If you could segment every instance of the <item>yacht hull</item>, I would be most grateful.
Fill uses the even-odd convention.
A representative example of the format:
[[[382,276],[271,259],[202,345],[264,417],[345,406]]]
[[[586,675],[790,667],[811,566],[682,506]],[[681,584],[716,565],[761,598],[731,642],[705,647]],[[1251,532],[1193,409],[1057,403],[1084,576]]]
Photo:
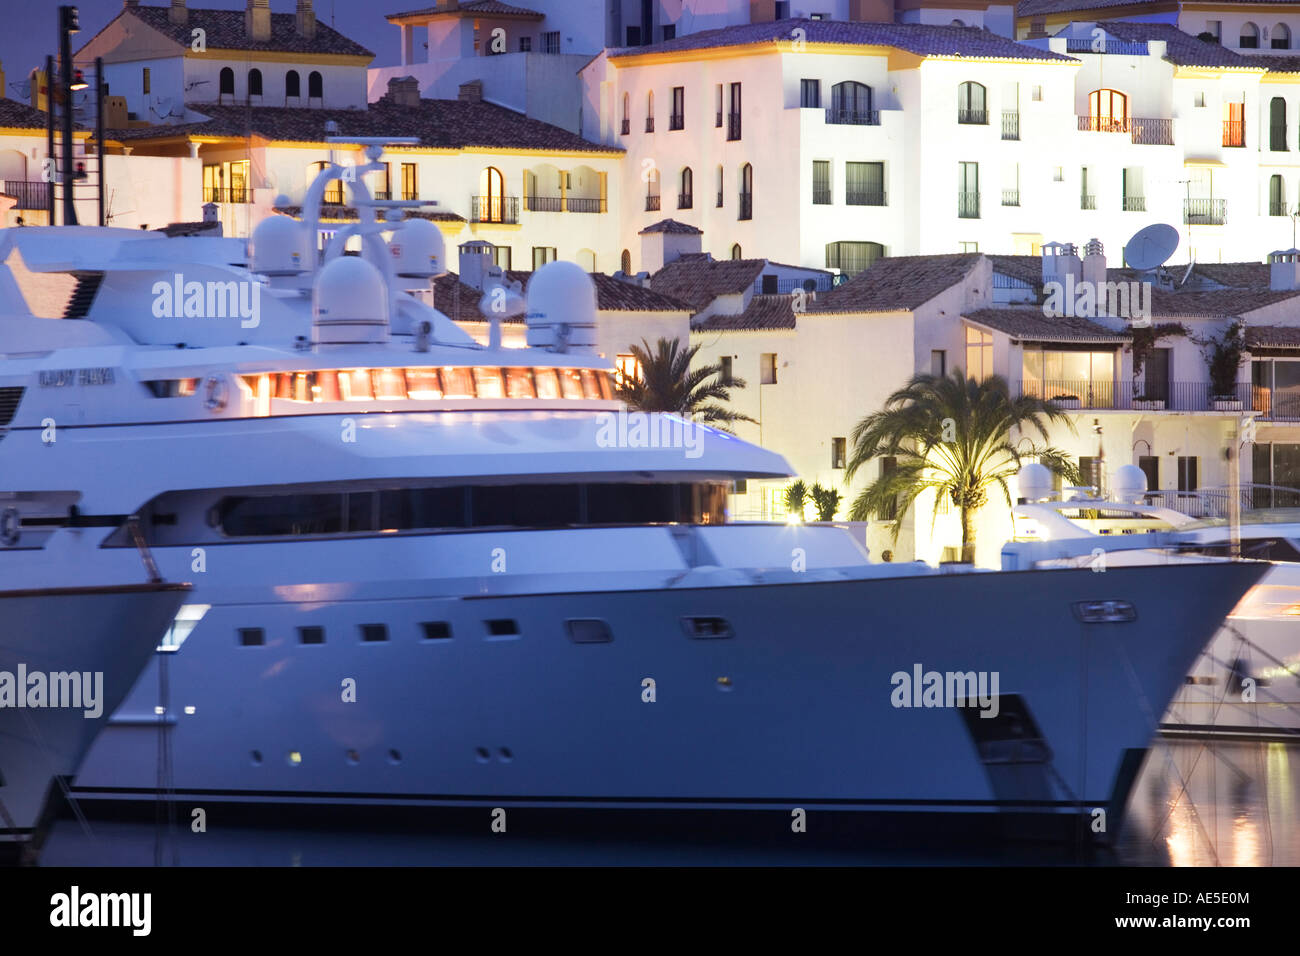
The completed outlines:
[[[136,681],[182,601],[187,588],[174,585],[125,585],[114,587],[89,587],[0,592],[0,835],[0,843],[21,844],[35,837],[49,793],[57,778],[73,774],[93,740]],[[53,675],[90,675],[90,679],[76,679],[76,697],[70,696],[71,684],[62,678],[56,700]]]
[[[347,600],[289,599],[295,588],[225,604],[211,587],[194,598],[214,606],[177,652],[156,658],[84,763],[75,793],[84,801],[153,798],[165,791],[183,801],[516,807],[818,810],[1068,817],[1087,820],[1094,832],[1112,833],[1159,717],[1216,628],[1268,566],[1249,562],[1116,569],[925,575],[766,585],[387,599],[379,587],[351,589]],[[929,672],[986,675],[989,707],[928,706],[919,686],[904,693],[902,680]],[[1103,600],[1131,603],[1136,619],[1114,624],[1081,621],[1078,606]],[[361,640],[364,625],[386,624],[386,640]],[[158,701],[158,667],[166,667],[171,699]],[[245,646],[239,629],[262,628],[264,643]],[[301,643],[299,628],[318,627],[324,643]],[[429,622],[446,623],[450,636],[427,639]],[[170,764],[159,766],[159,735],[167,736]],[[601,628],[569,621],[603,621],[612,640],[600,642]]]

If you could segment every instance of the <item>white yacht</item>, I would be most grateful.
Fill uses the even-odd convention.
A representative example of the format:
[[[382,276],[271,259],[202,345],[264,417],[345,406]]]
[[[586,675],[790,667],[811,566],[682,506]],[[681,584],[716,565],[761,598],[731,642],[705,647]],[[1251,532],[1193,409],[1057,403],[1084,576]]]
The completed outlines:
[[[23,859],[40,841],[47,811],[55,805],[49,799],[75,772],[92,741],[135,682],[182,603],[189,587],[156,580],[144,581],[134,554],[119,552],[117,573],[101,576],[97,585],[17,587],[6,573],[0,595],[0,765],[0,858]],[[9,552],[46,565],[46,576],[53,581],[61,575],[60,561],[76,559],[73,553],[33,555],[19,525],[24,519],[33,523],[49,513],[51,504],[66,516],[71,497],[0,493],[0,536]],[[94,529],[76,533],[96,535]]]
[[[1269,737],[1292,740],[1300,736],[1300,513],[1293,509],[1244,510],[1235,530],[1226,518],[1199,519],[1167,507],[1145,504],[1146,477],[1137,466],[1122,466],[1117,472],[1115,494],[1106,500],[1086,494],[1060,500],[1050,493],[1049,479],[1032,464],[1021,472],[1021,491],[1028,500],[1013,509],[1018,543],[1003,548],[1004,568],[1064,566],[1103,569],[1147,563],[1189,562],[1232,554],[1273,562],[1269,574],[1244,597],[1195,663],[1160,726],[1166,736]]]
[[[943,571],[920,564],[873,564],[847,531],[833,527],[728,524],[725,505],[733,481],[791,473],[781,456],[673,415],[628,416],[614,394],[611,364],[595,352],[595,300],[590,278],[568,262],[536,271],[527,290],[528,349],[481,346],[417,295],[442,268],[441,236],[426,220],[376,217],[361,174],[347,177],[363,222],[336,237],[321,260],[312,246],[316,210],[335,165],[308,190],[303,222],[273,216],[244,241],[93,229],[22,229],[0,234],[0,252],[15,245],[29,270],[77,275],[72,318],[34,318],[7,302],[0,386],[26,388],[0,452],[0,471],[25,488],[60,487],[77,475],[81,515],[99,534],[52,521],[32,529],[33,546],[65,553],[64,584],[92,577],[132,541],[119,516],[134,513],[163,573],[194,581],[193,611],[117,711],[79,771],[80,800],[324,803],[406,806],[727,809],[945,814],[1092,824],[1107,810],[1111,835],[1160,715],[1204,644],[1268,565],[1236,560],[1115,570]],[[0,575],[18,581],[38,574],[29,553],[0,547]],[[501,286],[484,303],[488,315],[520,306]],[[45,420],[58,423],[58,442],[42,444]]]

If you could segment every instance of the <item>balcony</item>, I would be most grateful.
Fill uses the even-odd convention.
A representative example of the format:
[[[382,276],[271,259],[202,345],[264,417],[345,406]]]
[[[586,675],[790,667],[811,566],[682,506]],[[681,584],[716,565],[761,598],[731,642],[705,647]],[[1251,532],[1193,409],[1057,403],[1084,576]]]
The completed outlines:
[[[1084,194],[1080,196],[1080,210],[1096,210],[1096,199],[1095,195]]]
[[[250,202],[249,190],[245,187],[213,187],[205,186],[203,190],[204,202],[231,203],[245,204]],[[325,201],[329,203],[331,196],[337,196],[337,200],[333,204],[342,204],[342,197],[341,190],[336,193],[331,193],[327,190]],[[45,208],[43,204],[37,208]],[[43,186],[45,184],[35,184]]]
[[[655,133],[655,119],[652,117],[647,117],[645,123],[645,133]]]
[[[679,193],[678,200],[678,209],[689,209],[693,208],[693,193]]]
[[[1173,120],[1169,118],[1141,118],[1077,115],[1077,129],[1082,132],[1091,132],[1129,134],[1132,144],[1143,145],[1173,145]]]
[[[1020,192],[1018,189],[1010,190],[1003,189],[1002,192],[1002,198],[1001,205],[1005,207],[1018,207],[1021,205],[1020,198]]]
[[[1,192],[16,198],[17,202],[14,208],[18,210],[47,210],[49,203],[48,186],[47,182],[39,181],[5,180]],[[213,201],[207,199],[205,194],[205,201]]]
[[[887,204],[884,190],[880,188],[869,188],[867,189],[847,189],[845,195],[846,205],[869,206],[883,206]]]
[[[559,196],[527,196],[525,203],[525,210],[535,212],[563,212],[563,199]]]
[[[606,200],[598,197],[578,197],[568,196],[565,200],[565,211],[575,213],[595,214],[607,212]]]
[[[403,201],[414,201],[419,199],[418,190],[412,189],[406,189],[404,188],[401,193]]]
[[[976,219],[980,218],[980,194],[976,192],[958,192],[958,218]]]
[[[1245,147],[1245,120],[1224,120],[1223,125],[1222,146],[1227,147]]]
[[[752,287],[754,294],[778,294],[785,295],[796,291],[817,292],[831,291],[837,277],[832,275],[819,275],[814,277],[802,277],[778,278],[770,276],[765,277],[761,276]],[[774,293],[769,285],[765,290],[764,283],[764,278],[769,279],[776,278]]]
[[[670,115],[670,131],[679,130],[684,130],[684,115],[675,113]]]
[[[1239,382],[1228,396],[1217,396],[1208,381],[1148,383],[1125,381],[1047,379],[1014,383],[1013,390],[1018,397],[1031,397],[1053,401],[1065,408],[1135,411],[1220,412],[1240,412],[1244,410],[1260,410],[1261,392],[1267,391]]]
[[[1122,201],[1123,203],[1123,211],[1130,212],[1146,212],[1145,196],[1124,196]]]
[[[1287,138],[1287,128],[1286,124],[1272,124],[1270,127],[1270,151],[1288,151]]]
[[[733,113],[728,115],[728,133],[727,137],[728,141],[737,141],[741,139],[742,129],[741,114],[737,113]]]
[[[661,207],[661,197],[657,195],[652,196],[648,195],[646,199],[645,207],[646,211],[659,211]]]
[[[988,125],[988,111],[985,109],[959,109],[957,122],[961,125]]]
[[[625,118],[621,122],[621,135],[625,136],[630,135],[630,120]]]
[[[1226,200],[1220,199],[1185,199],[1184,204],[1184,224],[1193,225],[1223,225],[1226,220]]]
[[[742,193],[739,194],[739,203],[738,220],[744,221],[752,219],[752,193]]]
[[[1277,421],[1291,421],[1300,420],[1300,388],[1293,385],[1276,388],[1256,385],[1252,387],[1251,408],[1260,413],[1262,418]]]
[[[1276,217],[1284,217],[1290,214],[1285,201],[1272,200],[1269,204],[1269,215]]]
[[[485,196],[472,196],[470,222],[477,223],[519,224],[519,197]]]
[[[373,198],[378,201],[390,201],[392,198],[392,194],[391,190],[376,190],[373,194]]]
[[[1020,115],[1018,111],[1002,111],[1002,126],[1001,139],[1008,141],[1016,141],[1020,140]]]
[[[880,110],[857,110],[833,108],[825,109],[826,123],[832,125],[861,125],[876,126],[880,125]]]
[[[833,201],[831,188],[828,186],[814,186],[812,202],[818,205],[831,205]]]

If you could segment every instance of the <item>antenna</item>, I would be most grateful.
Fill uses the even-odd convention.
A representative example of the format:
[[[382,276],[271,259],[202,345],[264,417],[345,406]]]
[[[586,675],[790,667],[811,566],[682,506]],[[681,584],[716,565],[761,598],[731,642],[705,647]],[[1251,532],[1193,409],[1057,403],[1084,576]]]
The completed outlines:
[[[1180,241],[1177,229],[1167,224],[1153,224],[1138,231],[1124,248],[1124,258],[1127,265],[1135,270],[1146,272],[1156,270],[1170,258],[1177,249]]]

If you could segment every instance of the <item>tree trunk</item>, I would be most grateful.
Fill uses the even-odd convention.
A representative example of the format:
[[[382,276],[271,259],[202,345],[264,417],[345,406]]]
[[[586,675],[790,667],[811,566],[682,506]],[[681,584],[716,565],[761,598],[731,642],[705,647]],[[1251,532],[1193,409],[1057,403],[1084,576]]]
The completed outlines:
[[[974,536],[971,526],[971,517],[968,509],[964,506],[961,511],[962,545],[962,562],[974,564],[975,558],[975,543]]]

